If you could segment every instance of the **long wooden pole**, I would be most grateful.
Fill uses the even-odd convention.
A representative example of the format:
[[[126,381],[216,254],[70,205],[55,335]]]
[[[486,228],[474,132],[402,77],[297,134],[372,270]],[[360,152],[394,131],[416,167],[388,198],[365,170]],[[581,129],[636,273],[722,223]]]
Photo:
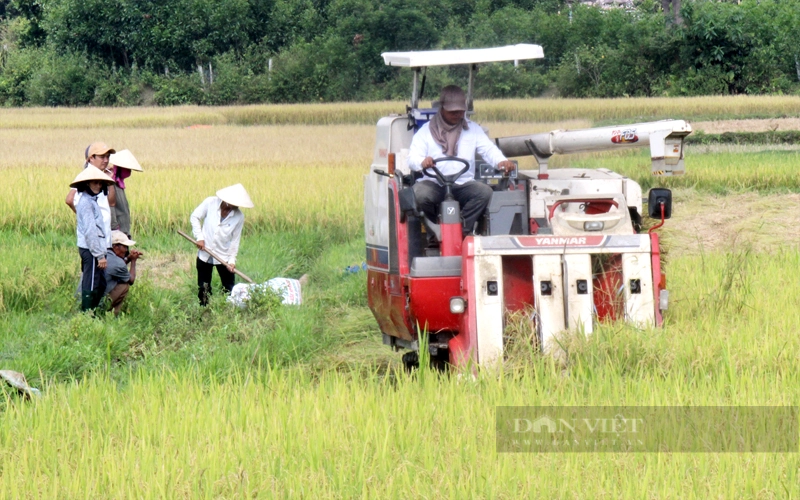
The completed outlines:
[[[254,283],[254,281],[246,275],[237,269],[234,268],[234,273],[240,276],[249,283]],[[197,241],[182,231],[177,229],[177,233],[189,241],[196,245]],[[224,263],[225,261],[219,257],[208,248],[206,246],[205,251],[212,257],[221,263]]]

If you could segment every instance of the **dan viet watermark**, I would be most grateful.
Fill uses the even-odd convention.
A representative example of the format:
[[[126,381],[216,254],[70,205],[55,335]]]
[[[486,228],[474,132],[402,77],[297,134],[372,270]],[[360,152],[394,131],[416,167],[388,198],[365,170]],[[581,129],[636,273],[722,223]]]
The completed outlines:
[[[794,406],[759,407],[751,406],[707,406],[699,407],[677,406],[648,407],[630,406],[542,406],[512,407],[496,407],[496,443],[498,452],[797,452],[800,444],[800,428],[798,424],[798,408]]]

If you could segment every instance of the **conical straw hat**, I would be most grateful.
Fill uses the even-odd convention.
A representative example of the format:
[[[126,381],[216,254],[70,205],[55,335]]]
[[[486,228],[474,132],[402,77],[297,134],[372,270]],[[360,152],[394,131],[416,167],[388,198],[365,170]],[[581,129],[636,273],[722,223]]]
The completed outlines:
[[[142,172],[143,170],[139,163],[134,156],[129,150],[126,149],[110,155],[109,163],[119,167],[125,168],[131,170]]]
[[[13,387],[22,392],[28,395],[33,394],[38,396],[41,392],[39,390],[30,386],[26,380],[24,374],[9,370],[0,370],[0,377]]]
[[[219,190],[215,193],[218,197],[227,203],[234,206],[244,208],[253,208],[254,205],[242,184],[237,184]]]
[[[95,167],[91,166],[86,168],[80,173],[76,177],[69,187],[76,187],[77,184],[88,181],[93,180],[101,180],[104,184],[109,185],[114,183],[113,179]]]

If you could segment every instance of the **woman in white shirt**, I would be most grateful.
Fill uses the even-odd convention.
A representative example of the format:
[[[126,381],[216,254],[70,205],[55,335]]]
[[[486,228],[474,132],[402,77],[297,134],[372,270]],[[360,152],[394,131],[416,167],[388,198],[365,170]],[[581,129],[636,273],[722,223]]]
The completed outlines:
[[[214,268],[216,268],[226,293],[230,293],[235,283],[235,263],[238,252],[244,218],[240,208],[250,208],[254,206],[244,187],[240,183],[217,191],[216,195],[205,199],[191,214],[191,221],[194,238],[197,242],[198,252],[196,263],[198,278],[198,297],[201,305],[206,306],[211,292],[211,280]],[[205,249],[210,250],[225,262],[220,262],[213,258]]]

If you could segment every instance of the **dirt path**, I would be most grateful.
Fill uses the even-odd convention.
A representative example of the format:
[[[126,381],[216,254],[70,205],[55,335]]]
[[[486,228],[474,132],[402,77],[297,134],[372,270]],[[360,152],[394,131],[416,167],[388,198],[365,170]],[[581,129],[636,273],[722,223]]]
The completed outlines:
[[[800,130],[800,118],[777,118],[773,119],[757,119],[690,122],[694,131],[702,131],[708,134],[717,134],[727,132],[764,132],[773,131]]]
[[[699,195],[691,191],[674,193],[673,218],[668,221],[664,228],[664,244],[669,251],[689,252],[693,253],[725,251],[736,245],[749,245],[756,251],[775,251],[781,248],[800,246],[800,194],[770,195],[760,195],[753,193],[723,196]]]
[[[158,254],[150,256],[144,261],[139,264],[142,273],[152,280],[155,286],[172,290],[176,290],[183,286],[187,274],[193,273],[192,264],[194,259],[189,257],[184,253],[170,253],[168,254]]]

